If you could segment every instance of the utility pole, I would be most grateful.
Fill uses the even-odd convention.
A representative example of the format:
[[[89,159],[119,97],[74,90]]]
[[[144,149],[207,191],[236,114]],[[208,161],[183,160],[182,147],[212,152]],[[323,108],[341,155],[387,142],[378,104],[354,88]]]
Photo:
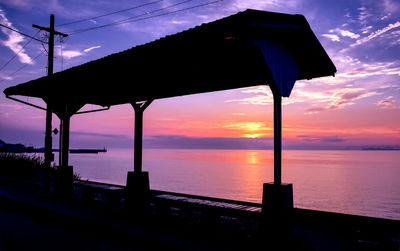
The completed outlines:
[[[53,13],[50,16],[50,27],[44,27],[33,24],[33,27],[38,29],[43,30],[49,33],[48,50],[48,70],[47,75],[49,76],[53,75],[53,71],[54,49],[54,36],[59,35],[65,37],[69,35],[56,31],[54,28],[55,19]],[[52,109],[51,104],[47,102],[46,117],[46,121],[45,144],[45,148],[44,159],[46,167],[50,167],[51,162],[54,158],[52,151]]]

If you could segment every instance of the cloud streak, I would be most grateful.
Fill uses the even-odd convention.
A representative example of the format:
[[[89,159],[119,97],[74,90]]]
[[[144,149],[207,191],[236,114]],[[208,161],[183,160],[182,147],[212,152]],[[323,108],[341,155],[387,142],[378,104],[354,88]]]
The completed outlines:
[[[301,140],[305,142],[317,142],[334,143],[340,143],[346,141],[346,140],[336,135],[334,136],[325,136],[325,137],[306,135],[297,135],[296,137]]]
[[[159,148],[182,149],[272,149],[273,145],[273,138],[236,138],[214,137],[189,137],[181,135],[152,135],[144,138],[144,148]]]
[[[363,88],[340,88],[328,96],[326,100],[321,100],[324,105],[316,105],[306,110],[306,114],[312,114],[317,113],[323,111],[330,110],[341,109],[347,106],[352,105],[356,102],[354,101],[361,99],[372,96],[378,93],[374,91],[369,91]]]
[[[284,105],[288,105],[298,103],[308,104],[312,106],[304,112],[307,114],[312,114],[329,110],[341,109],[347,106],[353,105],[358,100],[379,94],[376,90],[369,90],[365,88],[356,88],[351,85],[338,84],[332,85],[326,85],[322,80],[323,88],[318,89],[316,85],[311,89],[309,84],[306,88],[300,82],[296,90],[290,98],[282,100]],[[273,97],[269,95],[267,89],[261,86],[262,87],[247,88],[241,91],[242,93],[249,94],[253,94],[254,96],[237,99],[226,100],[225,102],[237,102],[244,105],[273,105]],[[353,77],[350,72],[349,76],[345,75],[340,78],[347,79]],[[354,74],[359,76],[360,73]],[[394,74],[394,72],[390,72],[390,74]]]
[[[86,53],[87,53],[95,49],[101,48],[101,46],[95,46],[82,50]]]
[[[366,37],[362,38],[358,40],[354,43],[349,46],[352,47],[358,46],[367,42],[389,31],[398,27],[400,27],[400,21],[396,21],[398,22],[394,23],[387,25],[387,26],[372,33]]]
[[[19,44],[23,42],[24,42],[24,37],[16,32],[10,30],[3,27],[1,27],[1,31],[7,36],[7,40],[1,40],[2,44],[7,47],[14,52],[17,56],[20,62],[26,64],[33,64],[32,60],[26,52],[24,48]],[[0,10],[0,23],[1,23],[16,30],[17,30],[13,25],[8,19],[5,12],[1,9]]]
[[[361,24],[365,25],[367,22],[368,18],[372,16],[367,10],[368,9],[364,6],[361,7],[357,9],[360,11],[358,18],[358,20],[359,20]]]
[[[345,30],[338,28],[334,29],[329,30],[330,33],[336,33],[337,35],[333,34],[323,34],[323,36],[328,37],[332,39],[334,38],[340,41],[339,35],[341,35],[343,37],[348,37],[354,39],[356,39],[360,37],[360,35],[352,32],[348,30]]]
[[[338,35],[332,34],[322,34],[322,36],[327,38],[334,42],[340,42],[340,39]]]
[[[62,52],[62,56],[67,59],[71,59],[83,55],[83,53],[79,51],[75,50],[65,50],[63,51]]]
[[[57,53],[60,57],[61,56],[66,59],[70,59],[82,56],[96,49],[101,48],[101,46],[97,45],[99,46],[93,46],[88,48],[81,51],[82,50],[65,50],[59,47],[57,49]]]
[[[256,95],[256,96],[239,99],[232,99],[224,101],[226,102],[237,102],[241,104],[261,105],[268,105],[273,104],[273,98],[269,96],[265,95]]]
[[[395,109],[400,108],[399,104],[398,106],[396,102],[396,101],[393,96],[389,96],[381,100],[379,100],[376,104],[377,106],[383,109]]]
[[[340,34],[344,37],[348,37],[354,39],[356,39],[360,37],[360,35],[347,30],[343,30],[339,29]]]

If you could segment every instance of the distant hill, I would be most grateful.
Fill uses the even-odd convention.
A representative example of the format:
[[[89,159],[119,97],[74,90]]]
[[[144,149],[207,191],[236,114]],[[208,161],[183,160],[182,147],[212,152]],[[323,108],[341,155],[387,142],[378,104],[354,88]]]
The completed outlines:
[[[44,148],[35,148],[31,146],[29,147],[24,146],[26,145],[20,144],[10,144],[3,142],[5,141],[0,140],[0,152],[22,153],[42,153],[44,152]],[[102,149],[69,149],[70,154],[71,153],[92,153],[96,154],[100,152],[104,153],[108,151],[104,148]],[[52,149],[53,152],[57,152],[60,150],[58,149]]]
[[[19,153],[26,152],[31,152],[35,150],[33,147],[27,147],[22,144],[9,144],[5,142],[2,140],[0,140],[0,152],[15,152]]]
[[[365,147],[361,149],[364,150],[368,150],[373,151],[371,150],[378,151],[382,151],[389,150],[391,151],[396,150],[396,151],[400,150],[400,146],[368,146],[370,147]]]

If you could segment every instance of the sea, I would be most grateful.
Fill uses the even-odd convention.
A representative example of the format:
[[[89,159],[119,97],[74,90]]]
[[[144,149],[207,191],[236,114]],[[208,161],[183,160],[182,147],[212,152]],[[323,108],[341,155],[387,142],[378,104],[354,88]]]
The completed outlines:
[[[294,202],[294,207],[309,209],[400,220],[400,151],[314,150],[283,150],[282,182],[293,184]],[[143,149],[143,170],[149,172],[151,189],[176,192],[261,203],[263,183],[273,182],[273,150],[215,150],[193,149]],[[107,153],[91,154],[70,154],[70,164],[74,166],[74,172],[78,173],[82,179],[116,184],[125,185],[128,171],[133,171],[133,149],[108,149]]]

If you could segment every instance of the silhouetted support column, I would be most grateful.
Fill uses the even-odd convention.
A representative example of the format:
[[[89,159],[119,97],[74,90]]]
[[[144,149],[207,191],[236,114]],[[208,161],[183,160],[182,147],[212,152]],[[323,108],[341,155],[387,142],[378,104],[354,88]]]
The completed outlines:
[[[69,144],[70,124],[70,118],[69,116],[65,116],[62,120],[61,125],[62,123],[62,131],[61,144],[60,151],[61,159],[60,166],[62,167],[66,167],[68,166],[69,158]]]
[[[52,125],[52,109],[50,105],[47,105],[46,113],[45,142],[45,147],[44,160],[46,168],[51,166],[51,161],[54,161],[54,156],[52,152],[52,134],[51,136],[52,130],[51,131]]]
[[[52,126],[52,110],[51,106],[47,103],[46,116],[45,134],[44,155],[44,162],[45,170],[43,174],[44,175],[43,180],[43,189],[45,193],[50,192],[50,174],[51,162],[54,161],[54,156],[53,151],[51,130]]]
[[[142,172],[142,156],[143,136],[143,115],[144,109],[142,109],[140,105],[135,104],[133,105],[135,114],[134,120],[135,118],[134,133],[134,172],[138,173]]]
[[[293,208],[293,191],[292,184],[282,184],[281,179],[282,157],[282,97],[279,91],[272,86],[271,87],[272,92],[274,100],[274,183],[265,183],[263,187],[263,212],[268,213],[266,214],[272,213],[273,215],[280,214],[285,214]]]
[[[59,145],[60,143],[59,154],[59,166],[57,167],[55,189],[57,194],[61,197],[68,198],[72,196],[73,190],[73,167],[68,165],[69,159],[69,145],[70,123],[70,115],[66,114],[61,115],[63,116],[59,116],[60,120],[60,140]]]
[[[130,103],[134,109],[135,113],[134,144],[134,172],[128,172],[127,179],[126,190],[127,194],[126,203],[126,207],[130,209],[136,210],[140,210],[146,207],[149,201],[150,195],[149,175],[148,172],[142,172],[142,157],[143,135],[143,116],[144,110],[152,103],[152,100],[136,103]]]
[[[63,131],[63,120],[61,119],[60,118],[59,134],[59,155],[58,153],[59,157],[59,163],[58,161],[59,166],[61,166],[62,160],[62,156],[61,151],[62,147]]]
[[[282,156],[282,107],[281,109],[282,103],[282,98],[280,94],[276,93],[273,95],[274,103],[274,184],[279,185],[281,184],[281,176]]]
[[[290,226],[291,213],[293,208],[293,188],[292,184],[283,184],[281,180],[282,156],[282,97],[279,91],[271,85],[271,89],[274,97],[274,183],[264,183],[263,188],[262,209],[265,226],[267,231],[275,232],[280,235],[279,238],[285,235],[291,229]]]

